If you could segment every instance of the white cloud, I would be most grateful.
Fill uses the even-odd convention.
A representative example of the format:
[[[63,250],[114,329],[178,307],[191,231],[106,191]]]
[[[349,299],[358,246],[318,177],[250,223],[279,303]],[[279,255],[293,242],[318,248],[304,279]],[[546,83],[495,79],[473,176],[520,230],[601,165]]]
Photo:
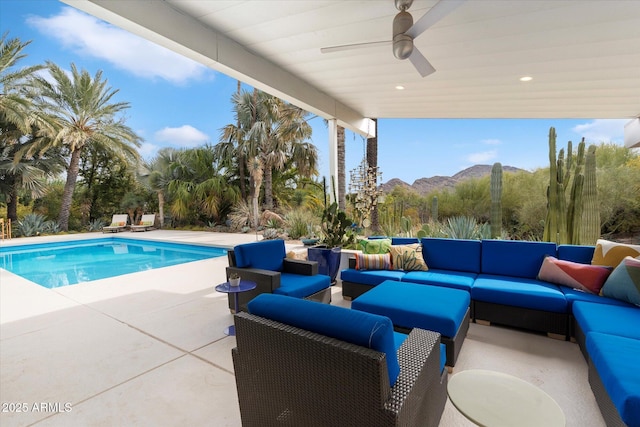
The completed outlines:
[[[575,126],[572,130],[581,137],[584,137],[586,141],[591,143],[612,142],[622,143],[624,136],[624,126],[630,119],[597,119],[590,122]]]
[[[156,145],[151,143],[145,142],[139,147],[138,151],[143,159],[147,159],[149,160],[153,158],[156,154],[160,147]]]
[[[488,151],[475,153],[472,153],[467,156],[466,160],[472,164],[486,163],[491,160],[497,157],[497,150],[492,150]]]
[[[210,141],[209,136],[195,128],[189,125],[182,125],[184,126],[174,128],[166,127],[160,130],[155,133],[155,139],[161,142],[165,142],[175,146],[186,147],[193,147],[198,146]]]
[[[480,141],[484,144],[489,145],[500,145],[502,142],[498,139],[487,139]]]
[[[105,60],[118,68],[144,78],[160,78],[175,84],[183,84],[189,80],[203,78],[208,69],[203,65],[144,39],[74,9],[64,7],[59,15],[48,17],[32,16],[28,18],[27,23],[43,33],[55,38],[61,42],[65,47],[71,49],[80,54]]]

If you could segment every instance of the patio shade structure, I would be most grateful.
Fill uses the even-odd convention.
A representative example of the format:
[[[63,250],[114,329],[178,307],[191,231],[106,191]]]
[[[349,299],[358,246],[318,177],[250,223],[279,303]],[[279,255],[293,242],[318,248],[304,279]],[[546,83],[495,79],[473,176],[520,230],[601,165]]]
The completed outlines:
[[[261,1],[153,0],[62,0],[68,4],[191,58],[207,66],[295,104],[364,136],[372,136],[371,118],[626,118],[637,121],[640,111],[640,1],[620,1],[534,0],[509,2],[501,0],[466,1],[414,39],[414,44],[437,71],[423,78],[409,61],[394,58],[391,46],[380,45],[323,54],[320,48],[345,44],[387,40],[391,38],[393,17],[398,13],[393,0]],[[415,21],[437,4],[438,0],[415,0],[409,10]],[[526,76],[533,78],[525,83],[519,79]]]

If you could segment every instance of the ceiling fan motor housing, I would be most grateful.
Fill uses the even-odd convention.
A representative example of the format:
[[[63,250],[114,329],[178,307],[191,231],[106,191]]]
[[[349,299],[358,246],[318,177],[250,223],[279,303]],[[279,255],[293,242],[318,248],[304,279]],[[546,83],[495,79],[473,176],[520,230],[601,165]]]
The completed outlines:
[[[413,38],[405,34],[413,24],[413,20],[412,15],[405,11],[400,11],[395,17],[393,23],[393,40],[392,47],[394,56],[399,59],[407,59],[411,54],[413,50]]]

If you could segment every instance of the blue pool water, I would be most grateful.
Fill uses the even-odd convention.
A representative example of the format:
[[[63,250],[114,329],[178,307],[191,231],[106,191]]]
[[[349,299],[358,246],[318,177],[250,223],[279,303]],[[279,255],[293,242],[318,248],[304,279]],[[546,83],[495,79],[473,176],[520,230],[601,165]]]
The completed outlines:
[[[50,243],[0,248],[0,267],[5,269],[47,288],[65,286],[142,271],[227,255],[226,249],[214,247],[173,243],[145,241],[113,237],[106,238],[57,243]]]

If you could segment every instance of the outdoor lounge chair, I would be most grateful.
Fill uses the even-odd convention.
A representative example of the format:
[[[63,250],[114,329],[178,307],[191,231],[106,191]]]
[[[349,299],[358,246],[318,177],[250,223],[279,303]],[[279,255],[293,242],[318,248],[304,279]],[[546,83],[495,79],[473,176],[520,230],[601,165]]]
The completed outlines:
[[[330,304],[331,299],[330,280],[329,276],[318,274],[318,263],[314,261],[295,260],[286,258],[286,250],[284,240],[276,239],[243,244],[235,246],[233,250],[228,250],[229,267],[226,268],[227,281],[231,273],[238,273],[241,279],[255,282],[258,286],[253,290],[238,294],[239,310],[246,311],[246,303],[261,293],[273,293],[307,299]],[[231,311],[235,309],[234,295],[229,293],[228,304]]]
[[[131,225],[130,230],[134,232],[139,231],[148,231],[154,229],[155,219],[155,214],[143,214],[139,224],[135,225]]]
[[[409,335],[394,332],[392,322],[385,317],[340,307],[272,294],[262,294],[249,303],[249,313],[235,314],[236,339],[237,347],[232,350],[232,354],[242,423],[244,427],[261,426],[438,426],[446,401],[447,371],[443,367],[439,333],[414,328]]]
[[[114,214],[112,218],[111,224],[102,228],[102,233],[109,232],[117,232],[124,231],[127,225],[128,215],[126,214]]]

